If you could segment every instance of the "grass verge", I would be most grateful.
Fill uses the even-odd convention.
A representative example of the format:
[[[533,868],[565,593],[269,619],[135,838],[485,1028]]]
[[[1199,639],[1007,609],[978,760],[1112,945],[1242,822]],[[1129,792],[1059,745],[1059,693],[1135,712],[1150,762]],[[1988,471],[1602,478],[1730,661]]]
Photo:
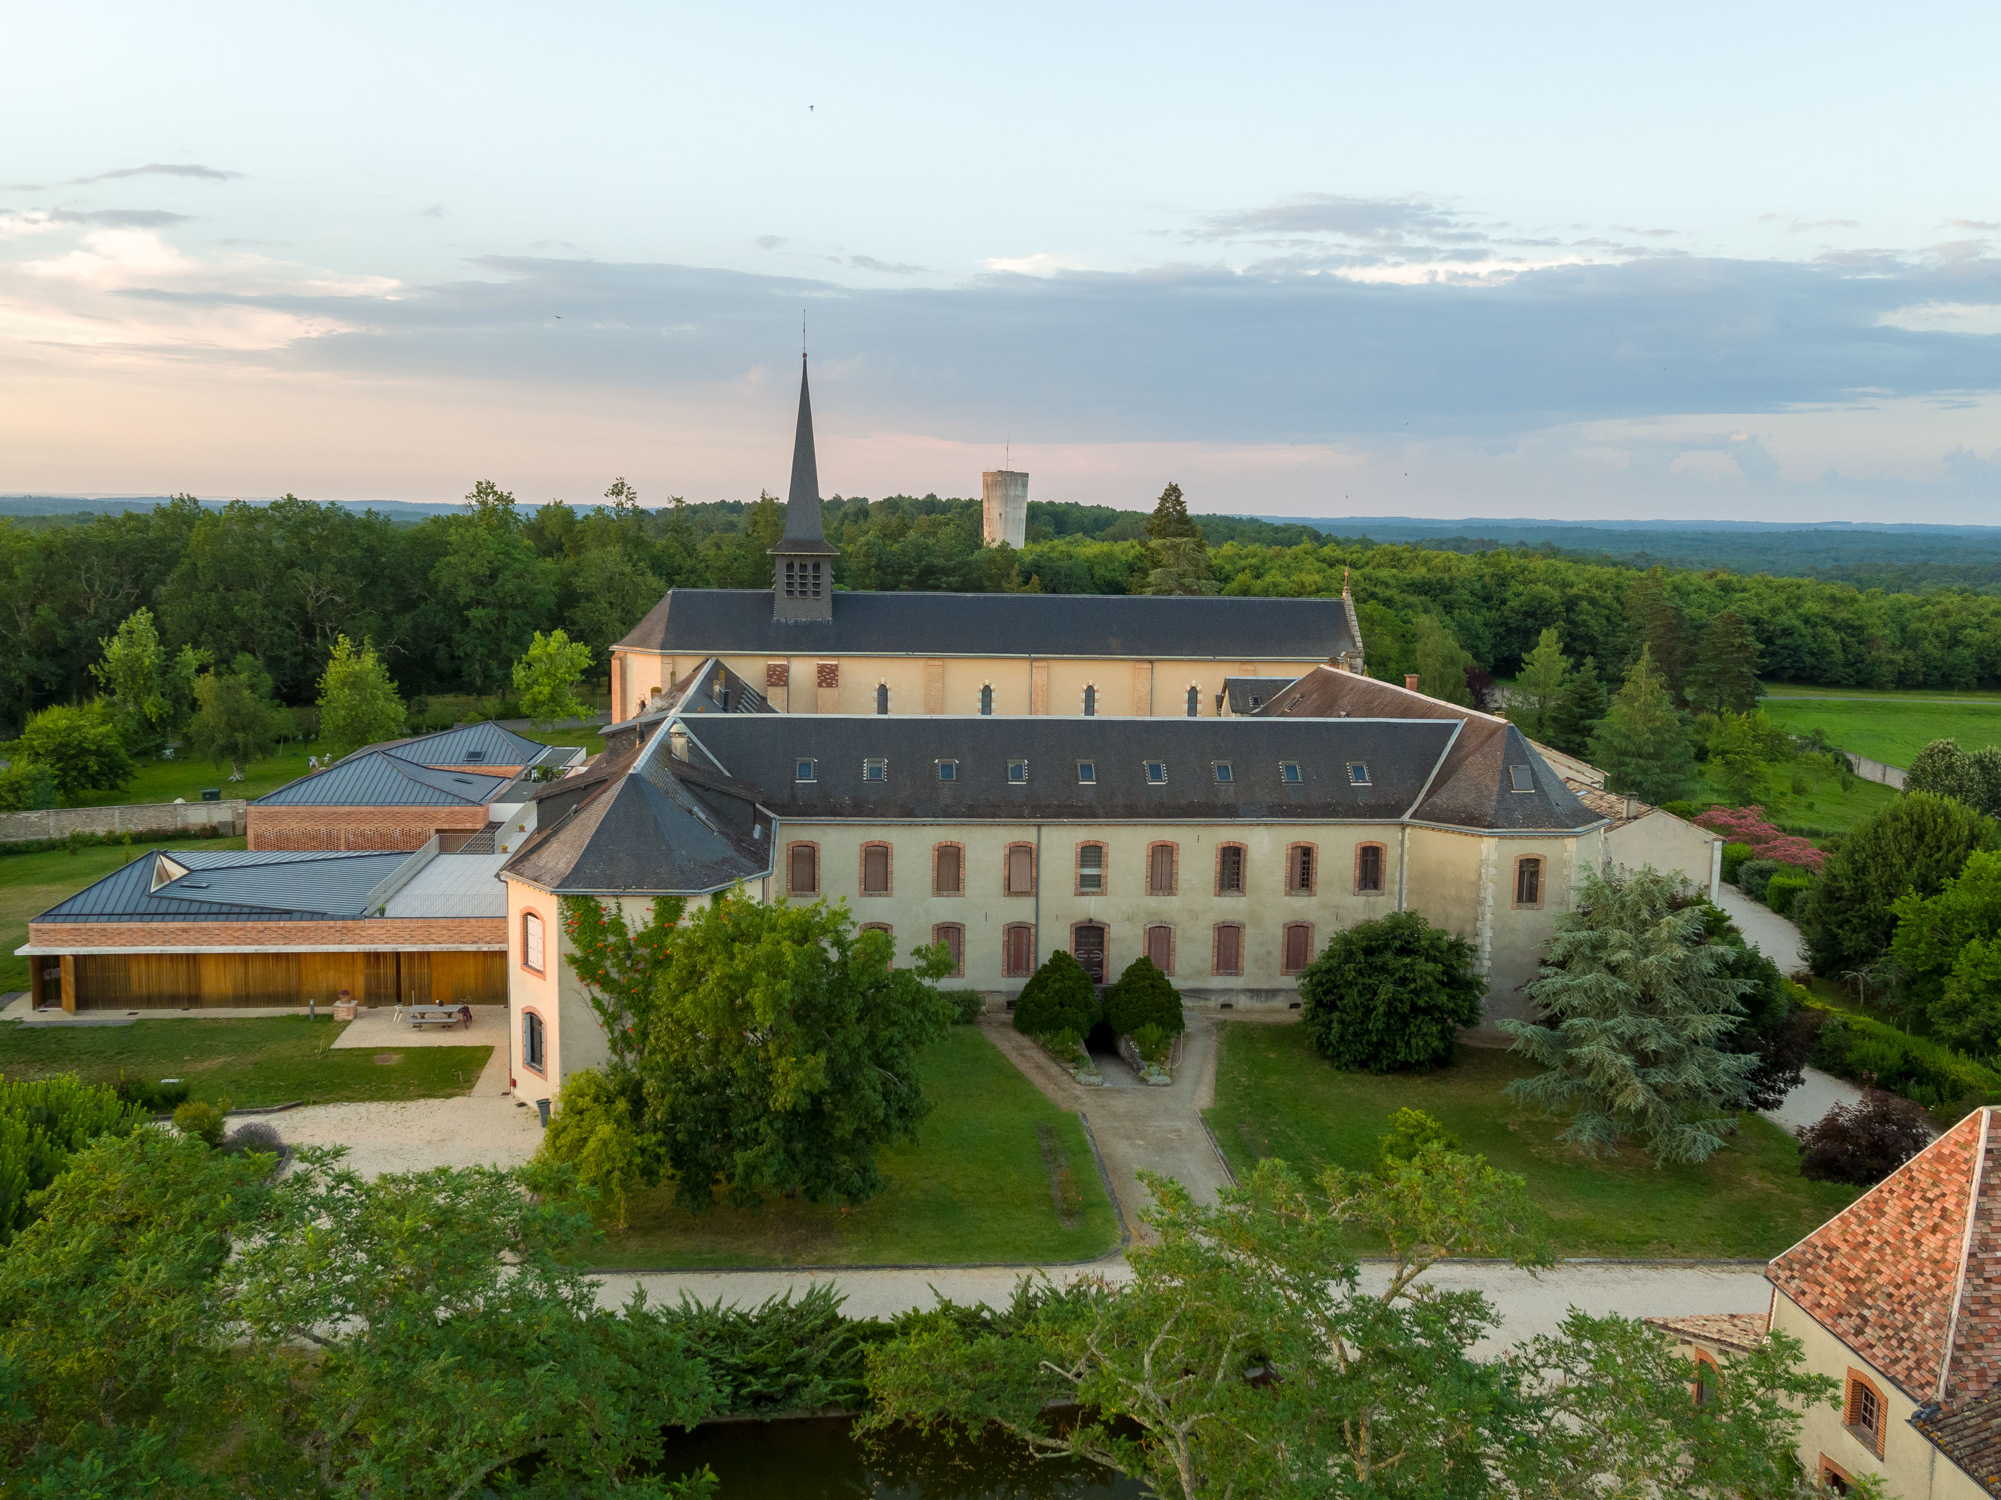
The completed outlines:
[[[881,1162],[888,1185],[876,1198],[851,1208],[781,1200],[750,1211],[719,1205],[700,1215],[674,1209],[664,1188],[636,1198],[629,1228],[589,1254],[592,1266],[604,1269],[689,1269],[748,1266],[1029,1263],[1085,1260],[1113,1249],[1118,1239],[1117,1222],[1077,1117],[1049,1102],[975,1026],[954,1027],[923,1059],[924,1083],[934,1108],[920,1125],[917,1143],[885,1151]]]
[[[1690,1258],[1772,1257],[1851,1202],[1859,1190],[1799,1177],[1796,1144],[1782,1129],[1759,1117],[1746,1117],[1732,1144],[1700,1167],[1655,1167],[1643,1153],[1629,1147],[1608,1158],[1581,1157],[1556,1139],[1561,1121],[1513,1104],[1502,1093],[1504,1084],[1533,1070],[1503,1050],[1461,1047],[1451,1068],[1423,1074],[1376,1075],[1339,1072],[1313,1052],[1304,1027],[1239,1023],[1222,1026],[1215,1105],[1206,1116],[1234,1170],[1243,1175],[1262,1157],[1281,1157],[1306,1170],[1328,1163],[1359,1170],[1370,1167],[1389,1113],[1406,1105],[1436,1116],[1467,1150],[1484,1153],[1497,1168],[1524,1176],[1534,1199],[1549,1216],[1557,1255]]]
[[[1934,739],[1953,738],[1968,750],[2001,743],[2001,702],[1920,702],[1881,698],[1818,701],[1767,699],[1760,705],[1770,719],[1800,733],[1820,729],[1840,748],[1896,766],[1907,767],[1920,749]]]
[[[16,1022],[0,1023],[0,1075],[23,1079],[73,1071],[87,1082],[113,1083],[121,1074],[150,1079],[177,1077],[188,1082],[194,1097],[242,1108],[263,1107],[299,1100],[309,1103],[362,1102],[452,1096],[469,1091],[489,1057],[491,1046],[329,1050],[329,1045],[349,1023],[290,1017],[139,1020],[128,1026],[34,1026]]]

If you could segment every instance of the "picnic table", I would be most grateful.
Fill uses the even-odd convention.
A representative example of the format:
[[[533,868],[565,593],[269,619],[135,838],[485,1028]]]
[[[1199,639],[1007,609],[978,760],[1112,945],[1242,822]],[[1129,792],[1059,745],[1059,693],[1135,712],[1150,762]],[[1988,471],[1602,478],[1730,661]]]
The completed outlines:
[[[430,1025],[462,1025],[469,1030],[473,1019],[470,1005],[428,1004],[404,1004],[396,1008],[394,1019],[416,1027]]]

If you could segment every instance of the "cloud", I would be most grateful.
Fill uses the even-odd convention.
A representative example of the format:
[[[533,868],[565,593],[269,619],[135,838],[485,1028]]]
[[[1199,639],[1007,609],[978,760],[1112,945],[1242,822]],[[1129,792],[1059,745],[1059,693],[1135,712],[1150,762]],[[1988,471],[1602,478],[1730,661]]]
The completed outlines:
[[[1947,227],[1982,232],[1994,232],[2001,231],[2001,221],[1963,218],[1956,218],[1946,221]]]
[[[1758,216],[1759,222],[1783,225],[1789,233],[1798,233],[1837,228],[1850,229],[1861,227],[1861,221],[1845,218],[1826,218],[1810,219],[1773,212],[1768,212]]]
[[[1679,235],[1681,231],[1670,228],[1645,228],[1621,225],[1613,225],[1613,229],[1618,232],[1648,238],[1665,238]]]
[[[246,174],[197,164],[149,163],[141,166],[117,169],[64,180],[56,186],[79,186],[146,176],[165,176],[189,180],[226,181],[242,179]],[[7,184],[7,189],[13,191],[43,191],[48,184]]]
[[[788,241],[786,237],[774,234],[765,234],[756,237],[754,242],[757,247],[766,251],[774,251],[786,245]]]
[[[445,206],[441,203],[432,203],[420,211],[418,216],[433,219],[440,219],[446,216]]]
[[[1331,235],[1368,241],[1399,241],[1412,237],[1447,239],[1479,237],[1468,233],[1459,214],[1422,198],[1376,199],[1327,194],[1305,194],[1261,208],[1204,215],[1189,237],[1216,240],[1261,235]]]
[[[134,209],[75,210],[59,208],[51,210],[0,211],[0,240],[50,232],[67,227],[92,227],[160,229],[191,221],[191,216],[163,210]]]
[[[858,254],[847,257],[846,263],[853,268],[882,274],[905,275],[921,273],[927,269],[921,265],[883,261],[871,256]]]

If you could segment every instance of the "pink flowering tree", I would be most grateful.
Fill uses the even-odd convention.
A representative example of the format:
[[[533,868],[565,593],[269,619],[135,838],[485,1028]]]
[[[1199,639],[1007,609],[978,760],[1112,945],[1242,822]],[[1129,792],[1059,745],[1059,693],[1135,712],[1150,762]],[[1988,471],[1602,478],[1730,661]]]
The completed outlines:
[[[1714,807],[1695,818],[1696,825],[1721,835],[1731,842],[1740,842],[1750,846],[1754,858],[1772,860],[1818,873],[1826,861],[1826,853],[1803,837],[1783,833],[1771,822],[1762,806],[1751,805],[1737,808]]]

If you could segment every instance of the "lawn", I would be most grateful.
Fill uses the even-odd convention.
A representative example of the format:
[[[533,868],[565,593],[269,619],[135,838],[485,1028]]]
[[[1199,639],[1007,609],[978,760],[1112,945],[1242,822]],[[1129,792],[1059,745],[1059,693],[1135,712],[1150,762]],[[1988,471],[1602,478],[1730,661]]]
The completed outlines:
[[[1608,1158],[1580,1157],[1556,1139],[1561,1122],[1507,1102],[1501,1088],[1531,1069],[1499,1049],[1460,1048],[1453,1067],[1432,1073],[1382,1076],[1339,1072],[1315,1055],[1302,1026],[1238,1023],[1223,1026],[1215,1106],[1206,1115],[1226,1155],[1241,1175],[1263,1157],[1278,1156],[1306,1168],[1329,1163],[1357,1169],[1369,1167],[1388,1114],[1405,1105],[1433,1114],[1470,1150],[1484,1153],[1497,1167],[1526,1177],[1532,1196],[1550,1217],[1557,1255],[1686,1258],[1775,1256],[1846,1205],[1858,1190],[1798,1177],[1796,1145],[1780,1128],[1758,1117],[1747,1118],[1732,1145],[1700,1167],[1657,1168],[1631,1148]]]
[[[14,950],[26,942],[28,920],[151,849],[243,849],[243,838],[209,838],[188,840],[139,841],[131,845],[85,846],[73,852],[62,850],[33,853],[0,853],[0,994],[27,988],[28,982],[27,960],[15,956]]]
[[[1852,775],[1844,779],[1838,768],[1824,762],[1804,761],[1767,770],[1767,785],[1773,785],[1777,795],[1768,792],[1761,797],[1769,815],[1779,828],[1814,839],[1846,833],[1894,802],[1899,794],[1892,788]],[[1704,772],[1700,792],[1702,798],[1732,806],[1732,798]]]
[[[182,1078],[190,1084],[194,1096],[243,1108],[269,1106],[298,1100],[310,1103],[393,1100],[447,1096],[469,1092],[493,1049],[487,1046],[328,1050],[347,1023],[291,1017],[138,1020],[127,1026],[32,1026],[17,1022],[0,1023],[0,1075],[19,1079],[73,1071],[87,1081],[114,1082],[122,1073],[139,1079]]]
[[[1051,1104],[975,1026],[956,1027],[924,1058],[924,1079],[934,1109],[920,1125],[918,1142],[886,1151],[881,1162],[889,1184],[877,1197],[852,1209],[782,1200],[751,1211],[718,1206],[700,1215],[674,1210],[664,1189],[636,1201],[630,1228],[590,1255],[601,1270],[823,1265],[1054,1263],[1092,1258],[1116,1247],[1117,1221],[1077,1117]]]
[[[1819,701],[1804,699],[1765,698],[1760,707],[1776,723],[1799,732],[1822,730],[1840,748],[1896,766],[1907,767],[1924,744],[1939,738],[1956,738],[1967,750],[2001,742],[2001,701],[1923,702],[1883,697]]]

